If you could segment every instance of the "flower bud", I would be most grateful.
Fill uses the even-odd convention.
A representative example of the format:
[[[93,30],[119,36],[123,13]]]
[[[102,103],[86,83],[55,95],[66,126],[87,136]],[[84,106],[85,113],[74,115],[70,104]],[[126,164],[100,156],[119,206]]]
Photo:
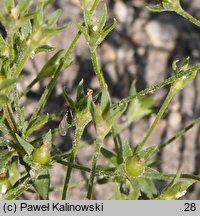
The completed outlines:
[[[125,163],[125,170],[128,177],[137,177],[143,174],[145,169],[145,162],[144,158],[137,156],[130,156],[132,157],[128,157]]]

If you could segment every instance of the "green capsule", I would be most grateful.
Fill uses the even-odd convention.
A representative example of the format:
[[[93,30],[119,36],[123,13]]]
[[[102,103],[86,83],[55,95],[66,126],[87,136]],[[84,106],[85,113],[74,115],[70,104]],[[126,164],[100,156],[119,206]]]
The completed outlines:
[[[34,150],[32,157],[34,161],[42,165],[46,165],[49,164],[51,157],[50,151],[49,150],[48,145],[49,144],[45,143],[39,148]]]
[[[145,163],[144,158],[137,156],[131,156],[133,157],[128,157],[125,163],[125,170],[128,177],[137,177],[143,174],[145,169]]]

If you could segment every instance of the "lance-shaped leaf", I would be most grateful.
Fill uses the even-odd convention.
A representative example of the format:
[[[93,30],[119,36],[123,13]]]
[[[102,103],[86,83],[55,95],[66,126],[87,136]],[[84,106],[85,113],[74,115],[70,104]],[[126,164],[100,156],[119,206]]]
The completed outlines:
[[[1,150],[0,153],[0,174],[2,170],[2,169],[6,167],[6,166],[10,161],[12,158],[13,154],[14,153],[8,150]]]
[[[184,180],[186,181],[182,181],[178,182],[170,187],[169,187],[162,192],[158,198],[157,196],[157,200],[174,200],[178,199],[184,195],[186,194],[187,190],[190,186],[196,182],[195,180]]]
[[[28,21],[25,21],[21,27],[21,32],[23,40],[24,39],[26,39],[31,35],[32,31],[32,26],[30,20],[26,20]]]
[[[189,82],[195,78],[197,73],[198,69],[197,70],[195,69],[191,71],[192,70],[187,70],[189,62],[189,58],[186,58],[186,59],[183,63],[181,68],[180,68],[177,73],[177,68],[176,63],[177,61],[174,62],[172,66],[173,69],[175,74],[181,73],[185,71],[188,71],[188,74],[183,75],[183,76],[176,80],[172,84],[171,89],[172,87],[172,91],[176,92],[175,93],[183,89]]]
[[[0,52],[2,56],[5,52],[7,47],[7,46],[5,41],[3,37],[2,36],[1,34],[0,36]]]
[[[50,177],[49,172],[47,168],[46,167],[38,177],[34,184],[34,186],[36,190],[40,196],[43,200],[47,200],[49,196],[50,179]]]
[[[17,79],[8,79],[6,80],[2,80],[4,81],[0,82],[0,91],[2,91],[2,90],[7,88],[11,86],[17,82]]]
[[[49,116],[48,112],[46,115],[40,116],[39,116],[32,122],[31,123],[27,129],[25,134],[27,138],[29,136],[31,135],[29,134],[33,134],[31,133],[36,130],[40,127],[44,125],[44,124],[48,122]]]
[[[62,10],[60,9],[58,9],[50,15],[46,21],[46,23],[48,27],[49,28],[53,28],[57,22],[60,16],[61,16]]]
[[[2,0],[4,8],[7,14],[8,13],[10,12],[13,7],[14,9],[15,4],[14,0]]]
[[[91,15],[87,9],[88,8],[84,8],[83,12],[84,22],[87,28],[90,28],[92,24],[92,20]]]
[[[83,87],[83,80],[82,78],[78,85],[76,92],[77,92],[76,95],[76,103],[82,99],[84,96],[85,98],[85,95]]]
[[[32,153],[34,149],[32,145],[28,142],[23,139],[17,134],[16,133],[16,137],[20,145],[25,151],[28,155],[32,155],[30,154]]]
[[[108,26],[104,29],[103,30],[103,31],[100,36],[100,37],[97,42],[97,45],[101,44],[102,42],[109,33],[114,29],[117,22],[115,18],[113,22],[113,23]]]
[[[141,192],[143,192],[148,198],[152,200],[153,199],[155,195],[157,195],[158,192],[153,181],[149,179],[146,179],[141,177],[137,179],[139,180],[138,181]]]
[[[63,88],[63,94],[66,101],[72,110],[75,111],[75,103],[67,93],[65,88]]]
[[[47,45],[43,45],[38,47],[34,50],[35,55],[36,54],[37,54],[41,52],[47,52],[48,53],[53,51],[57,48]]]
[[[110,151],[102,147],[101,148],[101,153],[109,162],[115,166],[118,166],[119,164],[118,160],[117,155]]]
[[[107,18],[107,8],[105,3],[104,5],[98,18],[97,17],[97,22],[98,30],[100,30],[101,31],[105,25]]]
[[[32,1],[33,0],[19,0],[19,2],[16,8],[17,12],[17,13],[21,15],[24,14],[29,7]]]
[[[133,152],[129,143],[128,142],[124,142],[122,146],[123,150],[122,149],[123,157],[125,159],[133,155]]]
[[[76,26],[81,33],[85,36],[87,42],[88,41],[90,40],[90,37],[87,31],[87,28],[83,27],[84,26],[77,24],[79,23],[75,23]]]

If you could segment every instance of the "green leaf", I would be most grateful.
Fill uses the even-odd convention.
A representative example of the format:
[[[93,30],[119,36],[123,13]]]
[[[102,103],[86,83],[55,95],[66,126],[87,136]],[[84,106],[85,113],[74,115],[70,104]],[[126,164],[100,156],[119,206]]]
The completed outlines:
[[[57,22],[62,12],[62,10],[60,9],[58,9],[50,15],[46,21],[46,23],[48,27],[49,28],[53,28],[54,26]]]
[[[122,200],[122,196],[118,185],[116,182],[113,186],[112,191],[112,200]]]
[[[5,134],[9,136],[11,136],[11,131],[10,130],[4,123],[0,122],[0,131],[1,131]]]
[[[170,180],[171,178],[172,177],[168,177],[154,169],[149,167],[145,167],[145,172],[142,177],[145,178],[150,179],[154,180],[152,179],[165,180]]]
[[[129,143],[128,142],[124,142],[122,146],[123,148],[123,158],[125,159],[133,155],[133,152]]]
[[[30,20],[28,20],[22,23],[24,24],[21,26],[21,32],[23,39],[26,39],[31,35],[32,31],[32,26]]]
[[[33,134],[31,133],[36,130],[40,127],[44,125],[44,124],[48,122],[49,116],[48,112],[47,114],[42,116],[38,116],[31,124],[31,126],[30,124],[26,132],[26,134],[27,137],[31,135],[29,134]]]
[[[110,98],[107,90],[102,90],[101,97],[101,103],[100,107],[101,105],[102,116],[107,114],[110,110],[110,104],[111,106],[110,99]]]
[[[2,0],[5,11],[8,13],[10,12],[12,8],[14,8],[15,5],[14,0]]]
[[[18,14],[22,15],[25,13],[23,12],[27,12],[26,11],[30,5],[32,1],[33,0],[19,0],[19,2],[16,8],[18,12]]]
[[[84,22],[87,29],[89,29],[90,28],[92,24],[92,20],[91,15],[87,9],[88,8],[84,8],[83,12]]]
[[[114,29],[117,22],[115,18],[113,22],[113,23],[106,27],[101,34],[100,38],[98,39],[97,44],[98,46],[101,42],[102,44],[102,42],[109,33]]]
[[[13,155],[13,152],[12,152],[8,150],[1,150],[0,153],[0,174],[2,170],[5,166],[6,166],[11,159]]]
[[[102,147],[101,148],[101,153],[109,162],[115,166],[119,165],[117,155],[116,155],[112,152]]]
[[[1,34],[0,35],[0,49],[1,53],[0,51],[1,54],[5,54],[5,53],[7,46],[5,41]]]
[[[170,187],[167,188],[167,190],[162,191],[159,197],[157,197],[157,200],[174,200],[178,199],[184,195],[188,191],[186,191],[190,186],[196,182],[195,180],[184,180],[186,181],[182,181],[178,182]]]
[[[137,151],[137,155],[143,158],[144,158],[145,162],[146,161],[156,152],[157,148],[158,147],[151,146],[153,147],[149,147],[145,149],[138,152]]]
[[[32,155],[30,154],[32,153],[34,149],[32,145],[23,139],[17,134],[16,133],[16,137],[20,145],[25,151],[28,155]]]
[[[11,144],[9,140],[7,140],[2,137],[0,137],[0,146],[10,146],[10,144]]]
[[[133,189],[132,199],[135,200],[139,200],[137,199],[141,196],[139,184],[138,180],[135,178],[129,178],[129,180]]]
[[[148,198],[152,200],[154,197],[155,194],[156,196],[158,192],[155,186],[155,185],[152,180],[148,179],[145,179],[141,177],[137,179],[139,180],[138,181],[141,192],[143,192]]]
[[[188,56],[184,61],[181,68],[182,71],[186,71],[188,68],[190,57]]]
[[[152,12],[162,12],[167,10],[165,8],[164,10],[161,4],[160,4],[156,4],[158,5],[149,6],[146,8]]]
[[[34,50],[35,54],[37,54],[41,52],[48,52],[49,53],[55,50],[57,48],[47,45],[43,45],[38,47]]]
[[[89,42],[90,41],[90,37],[88,33],[86,28],[81,25],[80,25],[77,23],[75,23],[76,26],[80,32],[84,35],[87,42]]]
[[[81,100],[81,99],[85,97],[85,95],[83,85],[83,80],[82,78],[78,85],[76,92],[77,92],[76,95],[76,103]]]
[[[101,31],[105,25],[107,17],[107,8],[105,3],[100,14],[98,18],[97,19],[97,25],[99,30]]]
[[[75,111],[75,104],[73,100],[71,99],[67,93],[65,88],[63,88],[63,94],[66,101],[72,110]]]
[[[34,186],[36,190],[39,194],[42,199],[45,200],[49,199],[49,193],[50,181],[50,177],[48,169],[47,168],[42,171],[42,172],[38,177],[34,184]]]
[[[37,80],[41,80],[47,77],[49,77],[53,75],[55,73],[61,62],[61,60],[65,53],[65,51],[66,50],[62,49],[60,50],[50,58],[47,62],[43,67],[37,76]]]
[[[11,86],[17,82],[17,79],[5,79],[7,80],[3,80],[0,84],[0,91],[2,91],[2,90],[7,88]]]
[[[9,102],[9,98],[8,97],[4,95],[0,95],[0,107],[4,104]]]

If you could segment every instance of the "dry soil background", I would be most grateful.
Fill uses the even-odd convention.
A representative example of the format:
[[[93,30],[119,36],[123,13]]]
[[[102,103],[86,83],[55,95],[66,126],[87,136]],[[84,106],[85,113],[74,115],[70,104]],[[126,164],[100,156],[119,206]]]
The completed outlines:
[[[130,86],[133,80],[137,79],[137,89],[141,90],[157,82],[161,81],[171,74],[171,64],[174,59],[183,59],[190,55],[192,65],[200,62],[200,29],[174,13],[169,12],[163,13],[150,13],[145,6],[154,2],[147,0],[109,0],[105,2],[108,4],[109,17],[108,22],[115,17],[118,21],[117,27],[109,35],[104,42],[98,49],[100,60],[105,78],[112,96],[114,102],[128,95]],[[169,138],[199,115],[200,107],[200,76],[198,75],[194,82],[190,83],[183,91],[175,96],[170,105],[167,111],[156,130],[149,140],[148,145],[156,145]],[[73,53],[74,58],[74,62],[71,67],[62,73],[48,103],[42,111],[51,113],[65,110],[65,103],[62,94],[62,87],[66,86],[70,95],[74,96],[76,87],[82,76],[86,86],[98,91],[98,83],[93,71],[89,55],[89,51],[86,43],[83,37],[81,37]],[[200,170],[200,137],[199,135],[200,129],[197,125],[182,138],[176,141],[165,149],[162,153],[158,155],[158,159],[162,161],[162,165],[158,168],[163,172],[170,173],[174,173],[181,164],[186,172],[198,174]],[[73,37],[77,31],[73,23],[82,21],[82,12],[79,0],[58,0],[53,2],[47,9],[47,14],[56,9],[61,8],[63,13],[59,23],[71,22],[70,27],[63,33],[53,38],[48,44],[60,48],[67,48]],[[166,95],[168,89],[164,89],[155,94],[156,101],[152,115],[136,124],[130,126],[122,135],[123,139],[127,139],[133,146],[141,140],[148,128]],[[23,83],[21,89],[25,88],[50,56],[40,54],[29,60],[25,67]],[[71,199],[83,199],[85,196],[85,186],[83,182],[87,175],[77,171],[74,171],[72,178],[74,185],[71,190],[70,195]],[[38,99],[46,83],[46,82],[36,85],[23,101],[27,109],[27,117],[31,113],[34,106],[36,106]],[[200,0],[181,0],[183,7],[194,16],[200,19]],[[60,165],[56,165],[51,171],[52,181],[52,185],[62,185],[65,173],[65,168]],[[112,188],[110,183],[105,185],[96,185],[95,190],[95,199],[110,199]],[[77,162],[90,166],[90,160],[93,153],[93,146],[89,145],[79,151]],[[67,137],[61,137],[58,133],[54,140],[55,144],[60,146],[61,149],[65,150],[70,148],[74,131],[71,129]],[[200,199],[200,184],[196,184],[191,190],[192,191],[183,198],[187,199]],[[86,141],[94,137],[94,131],[93,127],[89,127],[82,141]],[[50,199],[59,199],[61,187],[57,187],[55,192],[50,194]],[[108,148],[113,149],[113,143],[109,139],[103,144]],[[21,198],[26,199],[36,199],[27,193]],[[59,121],[48,126],[52,127],[58,127]],[[103,157],[99,160],[103,163]]]

